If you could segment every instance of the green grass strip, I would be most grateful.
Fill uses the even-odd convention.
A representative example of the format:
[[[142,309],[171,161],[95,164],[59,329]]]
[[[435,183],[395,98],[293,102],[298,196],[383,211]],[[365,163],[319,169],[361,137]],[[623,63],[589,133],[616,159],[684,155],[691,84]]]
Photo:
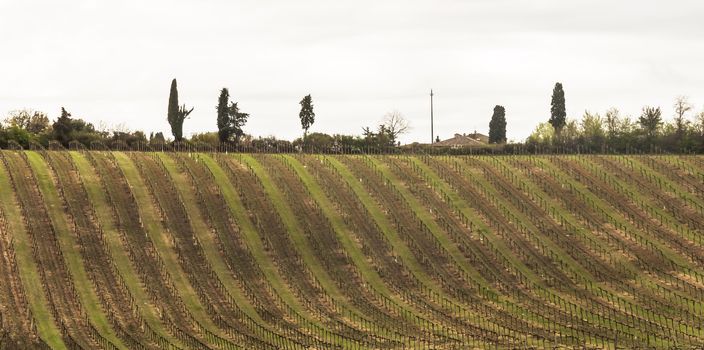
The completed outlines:
[[[380,208],[358,179],[351,172],[351,171],[334,156],[323,156],[328,162],[341,176],[344,181],[348,184],[379,228],[382,233],[391,245],[394,252],[399,255],[404,264],[415,277],[428,288],[438,294],[443,296],[457,304],[462,304],[450,296],[446,295],[442,289],[433,278],[430,277],[420,265],[418,261],[394,228],[392,224],[382,212]]]
[[[416,197],[404,186],[398,185],[403,183],[389,167],[386,163],[381,161],[375,157],[367,157],[371,162],[391,184],[395,188],[396,188],[413,211],[435,236],[441,244],[441,245],[450,255],[458,266],[462,268],[474,281],[478,281],[484,287],[491,288],[478,271],[470,266],[457,246],[446,233],[437,223],[432,216],[432,215]],[[433,178],[434,172],[423,163],[418,161],[416,162],[424,172],[429,175],[431,180],[435,180]],[[469,210],[465,202],[460,199],[458,195],[450,198],[462,209]],[[445,191],[450,195],[455,192],[449,191]],[[489,232],[487,227],[487,236],[490,237]],[[441,183],[439,177],[436,182]],[[468,219],[473,216],[467,215]]]
[[[607,213],[612,212],[619,216],[623,215],[616,208],[609,209],[612,205],[593,193],[590,189],[580,182],[567,175],[556,165],[542,157],[536,157],[534,162],[544,169],[547,169],[557,175],[555,178],[564,183],[570,184],[575,190],[581,193],[593,203],[595,207]],[[670,248],[662,244],[660,240],[656,240],[648,239],[652,244],[663,253],[663,255],[678,264],[686,266],[683,262],[683,257],[676,253],[670,250]],[[656,315],[651,311],[647,311],[637,303],[631,303],[635,309],[635,315],[645,318],[649,315],[654,315],[653,318],[658,318],[651,321],[661,324],[660,315]],[[640,234],[644,237],[651,237],[645,235],[626,219],[617,221],[632,232],[636,232]],[[604,286],[604,290],[606,290],[615,297],[626,301],[618,292],[614,291],[607,286]],[[693,335],[690,331],[680,323],[676,328],[686,334]],[[662,340],[656,337],[659,343]]]
[[[129,183],[138,206],[145,230],[165,265],[169,267],[169,274],[184,304],[195,320],[196,320],[210,331],[222,337],[227,339],[209,317],[207,310],[203,307],[197,294],[191,285],[176,255],[169,232],[162,226],[160,216],[155,207],[155,203],[149,192],[148,188],[131,159],[122,152],[115,152],[114,156]]]
[[[69,152],[85,186],[89,198],[93,204],[96,216],[104,233],[103,237],[106,241],[111,257],[135,302],[139,306],[140,312],[145,321],[152,329],[171,343],[183,348],[178,340],[174,338],[167,332],[163,328],[154,305],[150,301],[143,288],[138,274],[126,252],[118,231],[115,225],[115,219],[111,210],[111,205],[97,173],[85,156],[78,152]]]
[[[496,236],[492,230],[483,221],[479,219],[479,214],[447,183],[432,169],[428,165],[421,161],[416,157],[410,157],[411,162],[419,168],[435,188],[448,197],[452,206],[460,212],[476,226],[477,230],[481,231],[506,260],[518,271],[525,276],[532,284],[541,285],[538,276],[531,270],[516,258],[515,254],[507,247],[502,239]],[[423,210],[423,206],[416,201],[415,205],[420,209],[418,214],[420,218],[421,211],[428,218],[425,220],[432,220],[429,214]],[[504,296],[499,296],[499,301],[507,305],[514,303]],[[400,180],[393,175],[387,167],[386,172],[393,176],[392,183],[400,183]],[[415,199],[406,188],[399,188],[399,190],[404,189],[408,198]],[[547,291],[543,290],[536,290],[548,298]],[[541,320],[533,319],[534,322],[545,325]],[[444,232],[442,231],[436,231],[440,229],[436,224],[437,229],[432,232]],[[469,267],[465,264],[461,264],[464,269]],[[560,331],[565,331],[561,327]]]
[[[612,181],[623,188],[629,193],[623,195],[628,197],[636,206],[639,203],[644,203],[653,211],[660,214],[672,229],[676,230],[673,224],[677,220],[671,214],[660,209],[658,202],[655,198],[641,192],[643,190],[638,187],[621,180],[605,169],[602,165],[595,162],[592,157],[581,157],[578,164],[582,164],[583,168],[595,176],[595,178],[602,179],[602,172]],[[649,274],[643,274],[629,259],[619,259],[627,268],[637,276],[636,279],[642,285],[656,291],[657,289],[655,285],[662,282],[658,280],[654,280]],[[676,297],[669,301],[688,308],[689,304],[687,300]],[[692,310],[699,311],[703,310],[701,304],[694,306]],[[606,186],[613,186],[608,180]],[[644,212],[649,212],[641,207]],[[585,165],[590,164],[593,168]],[[593,238],[600,240],[597,236]],[[637,303],[637,299],[632,301]]]
[[[644,215],[648,216],[654,221],[659,221],[674,235],[678,235],[683,238],[690,241],[689,244],[695,244],[696,240],[693,236],[701,233],[689,230],[688,226],[679,222],[675,216],[666,209],[661,208],[660,200],[653,195],[644,192],[644,186],[634,185],[627,181],[623,180],[612,174],[601,164],[594,161],[593,157],[582,157],[574,160],[574,164],[578,164],[597,179],[605,182],[605,186],[613,188],[614,192],[619,192],[617,188],[620,187],[624,189],[626,193],[618,193],[630,199],[632,205],[640,209]],[[654,177],[660,177],[661,175],[652,170],[648,170]],[[669,192],[680,199],[683,198],[677,193]],[[663,182],[667,182],[667,179],[663,178]],[[609,180],[604,180],[603,175]],[[677,229],[681,227],[684,229]]]
[[[532,224],[532,220],[519,210],[514,207],[509,201],[502,197],[497,188],[492,185],[484,176],[477,176],[472,179],[483,185],[485,189],[501,203],[504,207],[508,208],[515,217],[533,232],[541,237],[540,241],[548,249],[554,252],[555,255],[560,258],[565,265],[575,277],[579,277],[589,283],[584,286],[593,289],[596,285],[614,297],[628,301],[629,299],[621,296],[618,291],[613,290],[609,285],[605,285],[597,282],[589,271],[584,268],[573,258],[548,237],[542,234],[540,230]],[[587,311],[588,319],[592,322],[597,324],[602,323],[600,319],[595,312],[591,311],[588,306],[581,303],[578,297],[574,297],[570,295],[564,295],[565,298],[569,298],[579,304]],[[480,156],[475,159],[490,166],[486,161],[487,157]],[[583,283],[578,280],[576,284]]]
[[[206,154],[201,154],[199,159],[203,161],[213,175],[214,180],[227,204],[231,215],[235,218],[235,221],[240,229],[248,248],[265,277],[279,297],[299,315],[307,315],[306,319],[311,320],[310,316],[302,306],[297,298],[283,280],[273,262],[266,254],[263,243],[254,225],[250,219],[239,195],[236,191],[225,172],[217,163],[213,158]]]
[[[557,222],[562,218],[567,223],[576,229],[578,234],[583,237],[590,236],[591,239],[602,247],[609,247],[607,241],[599,236],[591,234],[590,229],[584,226],[578,218],[561,204],[552,196],[537,185],[531,177],[523,173],[522,169],[518,168],[504,158],[497,158],[497,163],[512,171],[511,174],[522,183],[525,187],[527,194],[531,192],[537,195],[550,209],[542,208],[550,217]],[[627,257],[619,255],[615,257],[611,256],[610,258],[614,264],[622,264],[628,271],[632,272],[642,278],[643,276],[638,268]],[[582,242],[586,242],[586,239],[581,239]],[[584,243],[587,248],[589,243]],[[506,175],[507,181],[511,181]]]
[[[219,250],[215,243],[217,239],[214,233],[206,223],[201,211],[198,206],[199,201],[192,187],[187,173],[179,171],[174,159],[169,156],[165,153],[157,153],[174,183],[176,189],[181,197],[195,236],[196,236],[200,245],[209,264],[229,294],[236,302],[238,307],[255,321],[261,325],[267,325],[257,312],[241,289],[239,283],[233,278],[232,274],[222,258]]]
[[[327,196],[324,191],[316,181],[298,160],[288,155],[282,156],[287,160],[304,185],[310,193],[312,198],[317,202],[319,207],[330,222],[337,238],[340,242],[349,256],[364,278],[372,287],[372,289],[384,295],[392,300],[402,307],[406,304],[404,300],[389,290],[383,280],[371,265],[359,246],[351,238],[355,235],[347,226],[339,213],[335,210],[335,206]],[[421,314],[421,311],[415,310],[412,306],[408,305],[403,308],[415,314]]]
[[[504,198],[497,186],[490,182],[483,176],[478,176],[471,178],[475,181],[482,184],[487,191],[495,198],[529,229],[532,234],[536,235],[541,243],[548,249],[561,259],[564,264],[569,268],[572,275],[577,276],[586,281],[593,284],[598,284],[593,275],[561,247],[539,229],[528,216],[519,209],[509,200]],[[489,167],[493,166],[486,162],[487,157],[477,157],[476,159]],[[576,283],[580,283],[579,279]]]
[[[276,186],[268,173],[256,159],[250,155],[241,155],[242,162],[249,166],[260,180],[266,193],[287,229],[292,242],[301,255],[303,261],[316,277],[326,294],[333,300],[341,304],[346,308],[353,311],[358,314],[365,314],[349,303],[347,296],[342,293],[323,266],[318,260],[310,247],[303,229],[297,219],[295,214],[285,199],[282,193]]]
[[[274,183],[268,173],[258,161],[250,155],[242,155],[242,160],[251,167],[255,174],[261,181],[265,192],[270,199],[277,212],[280,216],[290,235],[291,240],[300,253],[305,263],[313,272],[318,279],[328,295],[334,300],[346,302],[347,298],[337,287],[335,283],[319,262],[309,245],[305,234],[293,211],[287,203],[284,196]]]
[[[15,251],[19,273],[23,288],[26,294],[28,303],[36,324],[39,337],[53,349],[67,349],[62,339],[61,333],[54,322],[53,317],[48,309],[48,302],[43,291],[43,286],[36,263],[34,260],[31,241],[25,226],[21,219],[22,214],[7,172],[2,162],[0,162],[0,208],[5,215],[7,227],[13,236],[13,247]]]
[[[502,239],[494,234],[493,230],[489,227],[479,218],[480,216],[459,194],[432,169],[423,162],[415,158],[410,159],[423,173],[433,185],[437,189],[449,198],[452,206],[466,217],[491,241],[493,246],[498,250],[517,271],[526,276],[528,280],[537,285],[542,285],[540,278],[531,270],[518,260],[513,252],[507,247]]]
[[[36,177],[52,223],[55,229],[58,242],[63,253],[66,265],[71,275],[81,302],[91,323],[95,326],[102,336],[121,349],[126,349],[121,341],[114,333],[97,296],[93,285],[84,267],[81,254],[78,250],[78,242],[71,231],[64,212],[64,206],[56,187],[50,175],[50,171],[46,162],[37,152],[26,152],[31,167]]]
[[[677,217],[667,209],[661,206],[661,199],[657,198],[654,194],[646,193],[645,186],[641,186],[622,179],[610,173],[603,164],[595,162],[594,157],[582,157],[574,159],[578,164],[582,164],[584,168],[596,177],[601,179],[602,175],[606,176],[610,180],[618,186],[626,190],[627,193],[621,194],[631,199],[633,205],[637,206],[648,216],[653,220],[657,221],[669,228],[673,235],[678,235],[685,239],[696,242],[695,234],[699,236],[700,232],[694,231],[689,228],[689,225],[681,223]],[[684,201],[684,206],[696,211],[696,208],[692,208],[687,202],[688,199],[695,202],[692,198],[696,199],[696,196],[692,196],[687,190],[680,188],[676,182],[671,181],[667,175],[660,172],[654,168],[640,161],[641,157],[632,157],[631,164],[635,163],[640,164],[637,169],[630,170],[636,176],[639,170],[643,170],[655,178],[659,178],[665,186],[660,187],[660,192],[666,192]],[[650,183],[653,187],[650,191],[658,191],[654,188],[658,186],[650,177],[643,176],[641,181]],[[614,160],[620,164],[625,165],[621,160]],[[606,159],[616,159],[615,157],[603,158]],[[611,182],[607,183],[613,187]],[[626,165],[624,168],[629,169]],[[624,170],[628,173],[629,170]]]
[[[587,186],[571,178],[561,169],[550,161],[546,161],[541,156],[535,159],[537,164],[544,169],[548,169],[558,175],[561,180],[572,185],[574,189],[583,194],[594,203],[595,206],[607,213],[612,213],[615,220],[619,215],[622,219],[617,221],[630,231],[636,232],[649,239],[652,244],[663,253],[664,256],[681,266],[691,268],[688,261],[679,254],[675,252],[668,246],[659,239],[652,239],[652,236],[647,236],[634,226],[617,208],[592,192]]]
[[[630,158],[633,163],[636,163],[636,168],[632,171],[642,170],[660,180],[663,186],[662,191],[666,191],[683,200],[694,202],[701,206],[704,206],[704,198],[698,195],[691,193],[688,189],[684,188],[680,185],[680,180],[666,169],[661,169],[661,167],[654,164],[657,159],[667,163],[671,166],[683,169],[676,164],[672,164],[672,162],[669,158],[673,156],[652,156],[652,160],[643,158],[644,157],[634,157]],[[701,179],[697,179],[697,181],[701,181]]]
[[[331,156],[325,156],[331,166],[342,176],[343,180],[347,183],[376,223],[384,236],[387,238],[393,249],[393,251],[397,253],[413,275],[425,284],[430,286],[433,290],[438,291],[442,290],[432,278],[426,274],[425,270],[421,267],[418,261],[388,219],[382,212],[380,208],[358,179],[352,174],[350,170],[335,157]]]

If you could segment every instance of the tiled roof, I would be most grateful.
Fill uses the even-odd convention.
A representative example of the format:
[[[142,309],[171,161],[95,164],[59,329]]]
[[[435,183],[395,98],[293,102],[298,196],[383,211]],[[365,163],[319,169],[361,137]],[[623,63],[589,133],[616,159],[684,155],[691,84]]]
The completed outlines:
[[[473,137],[469,135],[456,134],[453,138],[434,143],[433,142],[433,146],[452,146],[456,147],[467,146],[481,146],[487,144],[476,137]]]

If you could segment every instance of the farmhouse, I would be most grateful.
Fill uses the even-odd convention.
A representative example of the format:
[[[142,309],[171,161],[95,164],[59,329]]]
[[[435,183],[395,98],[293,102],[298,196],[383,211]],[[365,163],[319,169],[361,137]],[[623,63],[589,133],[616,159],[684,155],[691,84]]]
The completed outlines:
[[[459,148],[464,147],[479,146],[483,146],[488,144],[489,140],[488,136],[476,132],[468,134],[462,134],[456,133],[452,138],[433,143],[433,146]]]

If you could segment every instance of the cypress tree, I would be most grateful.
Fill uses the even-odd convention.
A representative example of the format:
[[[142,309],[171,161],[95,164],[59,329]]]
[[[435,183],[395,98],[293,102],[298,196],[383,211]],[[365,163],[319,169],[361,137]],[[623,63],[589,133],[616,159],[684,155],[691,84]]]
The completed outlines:
[[[229,92],[227,88],[222,88],[218,101],[217,110],[217,121],[218,133],[219,139],[221,143],[227,142],[230,138],[232,131],[230,127],[230,118],[228,105],[229,103]]]
[[[185,104],[179,107],[178,100],[177,82],[174,78],[171,84],[168,107],[167,118],[172,130],[172,134],[176,142],[182,141],[183,131],[183,122],[194,109],[186,110]]]
[[[558,134],[566,124],[566,109],[564,92],[562,84],[558,82],[555,85],[552,96],[551,105],[551,117],[549,122],[553,127]]]
[[[167,118],[172,130],[172,134],[176,139],[176,135],[181,133],[177,131],[177,119],[179,107],[178,102],[178,97],[177,82],[175,78],[171,82],[170,94],[169,96]],[[179,141],[181,137],[177,137],[177,141]]]
[[[489,132],[489,143],[506,143],[506,128],[505,109],[503,106],[497,105],[494,109],[492,118],[489,124],[490,131]]]
[[[305,140],[309,128],[311,127],[315,120],[315,114],[313,110],[312,98],[310,94],[304,97],[299,103],[301,105],[301,109],[299,113],[299,119],[300,117],[302,127],[304,131],[304,140]]]

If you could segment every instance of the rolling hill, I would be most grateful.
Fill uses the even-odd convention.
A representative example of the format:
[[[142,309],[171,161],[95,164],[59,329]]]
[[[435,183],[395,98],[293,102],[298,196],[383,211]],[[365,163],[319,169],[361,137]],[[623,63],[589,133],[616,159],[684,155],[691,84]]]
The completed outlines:
[[[507,156],[339,155],[27,151],[0,151],[0,349],[438,349],[556,347],[621,348],[704,347],[704,156],[619,156],[615,155]]]

